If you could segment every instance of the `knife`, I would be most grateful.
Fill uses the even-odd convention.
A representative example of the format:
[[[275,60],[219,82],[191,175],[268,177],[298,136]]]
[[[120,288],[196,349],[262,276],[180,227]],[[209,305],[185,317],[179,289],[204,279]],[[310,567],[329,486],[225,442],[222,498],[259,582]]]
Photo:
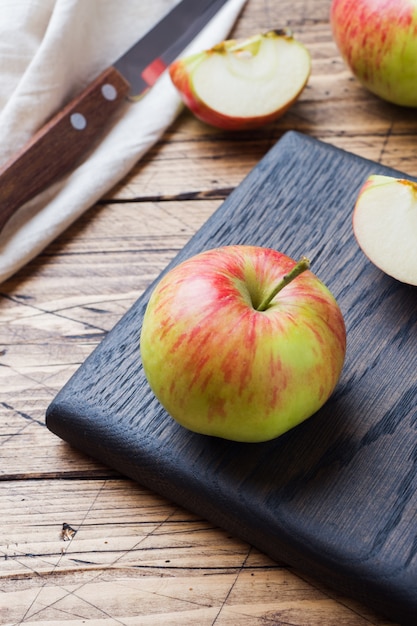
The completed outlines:
[[[177,57],[228,0],[182,0],[153,27],[110,67],[105,70],[37,132],[20,151],[9,160],[0,171],[0,231],[17,209],[74,168],[95,144],[120,107],[128,100],[134,101],[142,96],[156,81],[169,64]]]

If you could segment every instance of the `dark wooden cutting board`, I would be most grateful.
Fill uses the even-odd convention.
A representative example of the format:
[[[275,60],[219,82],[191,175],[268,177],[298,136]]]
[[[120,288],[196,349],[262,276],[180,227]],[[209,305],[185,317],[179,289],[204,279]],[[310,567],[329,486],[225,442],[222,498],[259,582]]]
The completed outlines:
[[[297,258],[303,253],[312,260],[312,269],[335,294],[346,320],[348,347],[344,371],[333,397],[311,418],[279,439],[263,444],[240,444],[194,434],[177,425],[161,408],[147,385],[140,363],[139,340],[142,316],[149,297],[150,289],[132,307],[57,396],[47,410],[47,424],[50,430],[81,450],[240,537],[276,559],[284,562],[373,607],[398,623],[417,624],[417,290],[383,274],[367,260],[357,246],[351,228],[351,213],[359,189],[370,173],[395,173],[378,165],[291,131],[277,143],[173,261],[172,265],[204,249],[227,244],[254,244],[275,248]]]

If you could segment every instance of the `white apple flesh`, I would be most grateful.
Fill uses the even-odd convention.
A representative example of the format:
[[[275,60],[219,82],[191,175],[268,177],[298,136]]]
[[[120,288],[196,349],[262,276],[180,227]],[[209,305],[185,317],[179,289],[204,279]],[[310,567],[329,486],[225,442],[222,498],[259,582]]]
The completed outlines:
[[[279,31],[272,31],[265,34],[260,34],[243,41],[230,40],[221,43],[211,49],[177,61],[170,66],[170,75],[184,102],[197,117],[208,124],[225,129],[235,130],[255,128],[268,123],[283,115],[299,96],[307,83],[311,69],[310,55],[306,48],[290,34]]]
[[[353,214],[353,230],[358,243],[361,248],[370,261],[387,274],[399,281],[413,285],[417,285],[417,184],[411,181],[383,175],[372,175],[367,180],[359,192]]]
[[[383,99],[396,104],[409,107],[417,107],[417,0],[332,0],[330,18],[334,39],[344,60],[355,76],[367,89]]]
[[[180,264],[165,275],[153,291],[144,316],[140,344],[144,372],[155,395],[171,416],[184,427],[196,432],[242,442],[256,442],[269,440],[284,433],[312,415],[327,401],[338,381],[344,362],[346,343],[345,325],[341,311],[327,287],[309,270],[305,258],[297,264],[291,258],[274,250],[253,246],[226,246],[203,252]]]

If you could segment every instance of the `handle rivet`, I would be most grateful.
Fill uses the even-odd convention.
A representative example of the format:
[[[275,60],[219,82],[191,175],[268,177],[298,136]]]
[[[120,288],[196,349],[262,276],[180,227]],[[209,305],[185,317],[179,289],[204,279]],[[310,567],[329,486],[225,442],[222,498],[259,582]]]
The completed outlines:
[[[87,125],[87,121],[85,117],[80,113],[75,113],[71,114],[70,119],[71,124],[75,130],[81,130],[85,129]]]
[[[101,91],[103,96],[106,100],[111,101],[115,100],[117,97],[117,92],[116,88],[112,85],[108,83],[107,83],[102,86]]]

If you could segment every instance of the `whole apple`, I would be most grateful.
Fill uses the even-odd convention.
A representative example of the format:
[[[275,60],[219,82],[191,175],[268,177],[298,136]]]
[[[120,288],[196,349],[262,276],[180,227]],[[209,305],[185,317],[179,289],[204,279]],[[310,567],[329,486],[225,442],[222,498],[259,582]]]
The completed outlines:
[[[356,78],[369,90],[387,101],[400,105],[417,108],[417,0],[333,0],[331,7],[330,16],[334,39],[342,56]]]
[[[297,263],[286,255],[271,249],[254,246],[226,246],[203,252],[181,263],[163,277],[152,293],[144,316],[140,344],[143,367],[151,389],[170,415],[183,426],[195,432],[243,442],[259,442],[275,438],[311,416],[325,403],[335,388],[343,366],[346,347],[346,334],[343,316],[335,299],[328,289],[309,269],[309,262],[304,258]]]
[[[187,107],[202,121],[213,126],[228,130],[252,129],[265,125],[283,115],[299,96],[307,83],[311,69],[311,59],[308,50],[287,31],[281,30],[258,34],[243,40],[228,40],[220,43],[212,48],[175,61],[169,68],[170,77]]]

